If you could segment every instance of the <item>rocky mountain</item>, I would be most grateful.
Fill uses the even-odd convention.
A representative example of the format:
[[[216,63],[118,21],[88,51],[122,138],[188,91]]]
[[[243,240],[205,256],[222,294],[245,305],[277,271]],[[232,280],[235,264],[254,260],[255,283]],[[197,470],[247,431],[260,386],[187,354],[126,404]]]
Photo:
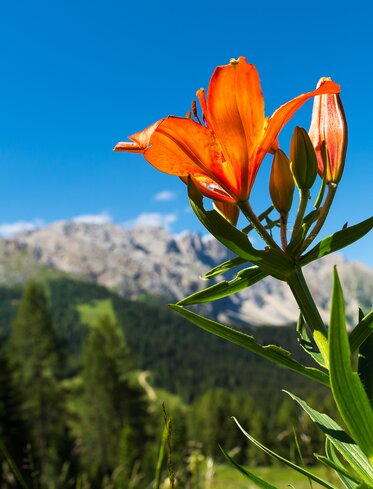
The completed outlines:
[[[217,264],[232,256],[213,238],[187,232],[174,236],[161,228],[139,228],[127,229],[111,224],[94,224],[60,221],[41,229],[24,234],[12,239],[0,241],[0,283],[12,283],[25,280],[36,274],[70,273],[105,286],[128,298],[137,298],[147,296],[157,296],[169,301],[175,301],[209,284],[198,277]],[[269,278],[238,294],[205,307],[214,316],[226,322],[246,322],[258,325],[263,324],[280,325],[295,321],[297,317],[297,307],[286,284]],[[373,270],[360,263],[346,261],[342,255],[334,254],[307,267],[306,274],[309,284],[323,315],[327,319],[331,287],[331,268],[336,263],[343,284],[347,305],[347,314],[352,325],[356,319],[358,307],[369,309],[373,304]]]

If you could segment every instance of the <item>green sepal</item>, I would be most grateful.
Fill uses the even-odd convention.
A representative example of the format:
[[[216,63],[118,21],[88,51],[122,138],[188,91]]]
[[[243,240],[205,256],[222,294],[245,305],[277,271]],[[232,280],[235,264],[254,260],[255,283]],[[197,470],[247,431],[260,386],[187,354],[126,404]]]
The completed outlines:
[[[337,272],[335,267],[334,272],[334,280],[332,296],[330,325],[329,330],[329,360],[330,364],[329,368],[330,382],[333,394],[338,410],[348,429],[357,443],[372,462],[373,464],[373,411],[369,400],[357,373],[352,370],[351,363],[351,354],[346,327],[343,293]]]
[[[272,457],[284,463],[289,466],[296,471],[300,473],[306,477],[329,489],[338,489],[336,486],[321,478],[304,468],[292,462],[266,447],[246,432],[234,416],[233,419],[241,431],[249,440],[266,453]]]
[[[351,332],[349,336],[349,340],[351,351],[353,354],[360,346],[373,332],[373,311],[372,311],[366,315],[361,319],[357,325]]]
[[[201,275],[201,279],[206,280],[208,280],[215,277],[223,274],[230,270],[239,266],[243,264],[247,263],[247,260],[240,257],[236,257],[236,258],[231,259],[224,262],[218,265],[207,272],[202,276]]]
[[[353,243],[361,238],[371,230],[373,226],[373,217],[371,217],[358,224],[348,227],[329,236],[320,241],[319,243],[302,257],[299,265],[304,266],[324,256],[341,249]]]
[[[306,367],[292,358],[291,353],[284,349],[275,345],[271,345],[263,346],[257,343],[253,337],[222,324],[199,315],[178,305],[172,304],[168,306],[200,328],[254,353],[259,355],[277,364],[282,367],[286,368],[329,387],[329,382],[328,375],[324,372],[316,368],[310,367]]]
[[[252,266],[252,267],[239,271],[235,278],[229,281],[224,281],[220,282],[202,290],[198,291],[179,301],[176,305],[183,306],[214,301],[234,294],[258,282],[268,275],[257,266]]]
[[[220,446],[219,447],[220,449],[227,460],[243,475],[261,489],[280,489],[271,484],[256,476],[240,465],[232,459],[224,449]]]
[[[238,256],[257,265],[264,271],[281,280],[286,280],[293,268],[291,260],[279,249],[268,248],[264,250],[258,250],[254,248],[247,236],[232,225],[215,210],[206,211],[203,206],[203,199],[202,195],[190,177],[188,183],[188,191],[191,207],[200,221],[211,234],[226,247]]]
[[[286,393],[300,405],[303,409],[324,433],[326,437],[341,454],[350,465],[356,472],[366,483],[371,484],[373,483],[373,467],[368,458],[361,449],[341,427],[332,419],[327,415],[319,412],[310,407],[307,403],[293,394],[287,391],[283,391]]]
[[[314,209],[319,209],[320,206],[323,200],[324,195],[326,186],[326,179],[328,164],[328,156],[326,148],[326,144],[325,141],[322,141],[321,150],[322,157],[323,163],[323,173],[322,182],[318,195],[314,204]]]
[[[307,326],[302,313],[300,313],[298,319],[296,328],[298,335],[298,340],[303,349],[321,366],[326,369],[325,362],[320,351],[316,348],[314,343],[310,337],[307,330]]]

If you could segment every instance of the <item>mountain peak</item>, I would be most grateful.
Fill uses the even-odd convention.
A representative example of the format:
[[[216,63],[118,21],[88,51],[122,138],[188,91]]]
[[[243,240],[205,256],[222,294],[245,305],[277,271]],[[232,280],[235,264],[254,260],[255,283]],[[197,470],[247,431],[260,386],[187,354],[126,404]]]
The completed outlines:
[[[31,264],[70,273],[112,289],[125,297],[136,298],[145,294],[163,297],[167,300],[176,301],[208,284],[198,278],[211,268],[233,256],[215,238],[185,231],[174,236],[162,227],[137,227],[129,229],[107,222],[99,223],[89,222],[60,221],[3,242],[0,248],[0,281],[9,281],[10,273],[6,271],[10,266],[12,256],[27,262],[27,269],[31,271]],[[230,298],[203,306],[214,316],[227,322],[245,322],[253,324],[283,324],[296,321],[298,310],[287,285],[272,278],[268,278]],[[347,302],[347,313],[351,323],[355,322],[359,304],[364,309],[372,308],[373,286],[373,270],[362,264],[348,262],[341,254],[333,254],[307,267],[305,271],[311,289],[326,321],[327,320],[331,288],[332,265],[337,264]]]

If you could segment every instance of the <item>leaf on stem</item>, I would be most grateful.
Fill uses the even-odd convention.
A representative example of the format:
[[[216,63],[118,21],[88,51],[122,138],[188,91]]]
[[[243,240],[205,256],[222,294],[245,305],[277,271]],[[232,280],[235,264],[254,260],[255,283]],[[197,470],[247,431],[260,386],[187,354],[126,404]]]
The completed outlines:
[[[324,433],[326,437],[341,454],[350,465],[362,479],[364,481],[369,484],[373,484],[373,467],[368,458],[361,449],[341,427],[332,419],[327,415],[319,412],[310,407],[307,403],[290,392],[284,391],[286,393],[299,404],[303,409]]]
[[[207,272],[202,276],[200,277],[204,280],[208,280],[215,277],[225,273],[228,271],[241,265],[247,263],[247,260],[240,257],[236,257],[236,258],[231,259],[224,262],[218,265]]]
[[[303,475],[308,478],[329,489],[338,489],[336,486],[317,476],[311,472],[304,468],[299,466],[266,447],[246,432],[234,416],[233,419],[239,428],[242,432],[249,440],[266,453],[272,457],[284,463]]]
[[[323,359],[322,355],[313,342],[308,333],[306,324],[302,313],[300,313],[299,316],[296,329],[298,334],[298,340],[303,349],[322,367],[326,368],[324,359]]]
[[[227,460],[242,474],[248,479],[254,483],[255,485],[261,489],[278,489],[278,488],[256,476],[240,465],[232,459],[224,449],[220,446],[219,447],[220,449]]]
[[[253,337],[217,322],[206,318],[180,306],[171,304],[169,307],[177,312],[197,326],[209,332],[226,340],[261,356],[283,367],[296,372],[302,375],[312,379],[329,387],[329,382],[328,375],[324,372],[316,368],[306,367],[301,364],[291,357],[291,353],[280,347],[273,345],[263,346],[257,343]]]
[[[178,302],[177,305],[183,306],[214,301],[234,294],[258,282],[268,275],[257,266],[254,266],[238,272],[235,278],[229,281],[223,281],[197,292],[192,294]]]
[[[329,330],[329,356],[330,366],[329,370],[332,392],[340,414],[356,442],[373,463],[373,411],[368,398],[357,373],[352,371],[351,362],[351,354],[346,327],[343,292],[336,269],[334,269],[334,280],[332,297],[330,327]]]
[[[326,439],[325,448],[325,452],[329,463],[334,465],[334,469],[338,474],[339,477],[347,489],[355,489],[362,481],[358,479],[349,471],[342,465],[336,454],[333,446],[329,439]]]
[[[373,311],[372,311],[366,315],[362,318],[358,324],[351,332],[349,336],[349,340],[351,351],[353,354],[360,346],[373,332]]]
[[[324,256],[341,249],[353,243],[361,238],[371,230],[373,226],[373,216],[358,224],[348,227],[329,236],[320,241],[317,245],[304,255],[300,261],[300,265],[304,266],[323,256]]]

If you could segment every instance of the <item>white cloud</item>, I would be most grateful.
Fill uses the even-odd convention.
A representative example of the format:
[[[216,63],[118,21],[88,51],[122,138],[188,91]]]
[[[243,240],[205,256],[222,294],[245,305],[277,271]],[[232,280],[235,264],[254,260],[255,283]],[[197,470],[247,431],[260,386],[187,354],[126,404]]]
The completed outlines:
[[[154,196],[154,200],[159,201],[170,201],[175,199],[177,195],[176,192],[174,192],[169,190],[165,190],[160,192],[159,192]]]
[[[112,223],[112,218],[109,213],[105,212],[103,212],[96,214],[92,214],[80,215],[73,218],[72,221],[76,223],[95,224],[99,224],[97,225]]]
[[[131,228],[152,227],[162,227],[169,230],[171,224],[177,221],[177,215],[173,213],[164,214],[158,213],[144,213],[132,220],[124,222],[122,225],[127,228]]]
[[[40,219],[35,219],[32,221],[16,221],[12,223],[0,223],[0,236],[6,238],[10,238],[17,235],[35,230],[40,228],[44,226],[44,221]]]

